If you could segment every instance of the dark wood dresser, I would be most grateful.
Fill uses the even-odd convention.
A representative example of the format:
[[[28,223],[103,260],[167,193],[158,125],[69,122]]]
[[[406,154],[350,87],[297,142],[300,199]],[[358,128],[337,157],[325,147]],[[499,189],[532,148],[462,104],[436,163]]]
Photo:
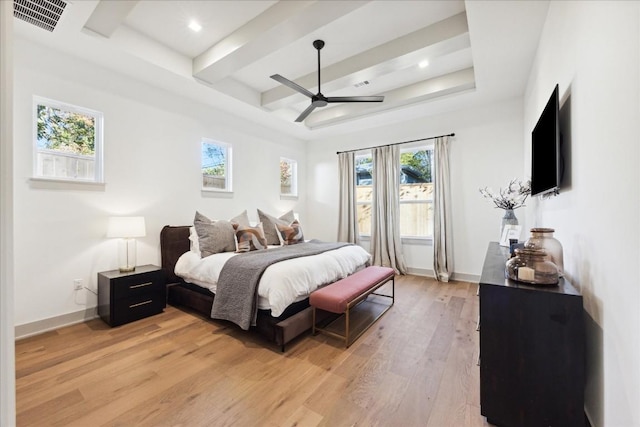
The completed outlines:
[[[165,276],[162,268],[152,265],[137,266],[134,272],[121,272],[117,269],[98,273],[98,314],[106,323],[113,327],[127,323],[162,312],[166,306],[166,293]]]
[[[480,282],[480,394],[481,412],[492,425],[510,427],[544,426],[559,427],[584,426],[585,348],[585,338],[582,295],[567,281],[561,278],[558,286],[531,286],[505,278],[504,267],[509,255],[508,248],[499,246],[497,242],[491,242],[488,247]]]

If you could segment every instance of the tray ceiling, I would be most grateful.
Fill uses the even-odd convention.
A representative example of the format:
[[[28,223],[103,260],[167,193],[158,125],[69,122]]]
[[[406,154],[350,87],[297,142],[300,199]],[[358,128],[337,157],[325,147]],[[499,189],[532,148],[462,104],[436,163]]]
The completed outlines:
[[[86,59],[104,63],[110,57],[109,66],[169,90],[204,100],[218,98],[208,103],[237,114],[242,114],[297,137],[308,138],[313,131],[332,128],[344,130],[346,124],[394,121],[456,108],[456,98],[460,106],[522,95],[537,43],[548,2],[383,1],[150,1],[69,1],[55,31],[49,33],[24,23],[14,26],[19,34],[70,52],[85,52]],[[271,79],[271,74],[279,74],[317,93],[317,53],[311,44],[317,38],[326,42],[322,52],[322,93],[328,96],[354,96],[385,95],[385,102],[365,104],[334,104],[314,110],[301,125],[292,122],[309,104],[309,99]],[[188,27],[194,21],[202,28],[197,33]]]

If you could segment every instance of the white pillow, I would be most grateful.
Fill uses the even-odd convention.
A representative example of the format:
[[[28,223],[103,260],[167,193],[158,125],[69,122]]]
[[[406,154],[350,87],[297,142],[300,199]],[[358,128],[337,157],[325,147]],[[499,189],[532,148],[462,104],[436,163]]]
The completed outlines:
[[[189,227],[190,235],[189,233],[190,247],[190,251],[196,253],[201,258],[201,254],[199,246],[199,238],[194,226]]]

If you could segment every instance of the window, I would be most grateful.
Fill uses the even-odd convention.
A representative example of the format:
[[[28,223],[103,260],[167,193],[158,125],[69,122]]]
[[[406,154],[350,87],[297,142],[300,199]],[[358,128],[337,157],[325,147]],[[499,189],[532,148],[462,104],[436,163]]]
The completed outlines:
[[[404,237],[431,237],[433,233],[433,185],[432,178],[433,148],[424,146],[416,148],[409,148],[401,150],[401,156],[400,161],[401,165],[400,200],[400,234]]]
[[[297,196],[297,161],[291,159],[281,158],[280,161],[280,194],[284,196]]]
[[[213,191],[223,191],[232,192],[231,179],[231,145],[207,139],[202,139],[202,157],[201,161],[202,179],[202,186],[204,190]]]
[[[35,109],[35,136],[34,177],[38,178],[103,183],[102,142],[103,114],[99,112],[52,100],[36,97],[34,101]]]
[[[433,148],[429,146],[402,149],[400,161],[401,173],[399,190],[400,208],[400,231],[402,237],[415,237],[424,238],[433,236],[433,186],[431,173],[433,161]],[[371,234],[371,222],[373,183],[373,167],[371,154],[366,153],[355,157],[356,179],[357,212],[360,235],[366,236]]]

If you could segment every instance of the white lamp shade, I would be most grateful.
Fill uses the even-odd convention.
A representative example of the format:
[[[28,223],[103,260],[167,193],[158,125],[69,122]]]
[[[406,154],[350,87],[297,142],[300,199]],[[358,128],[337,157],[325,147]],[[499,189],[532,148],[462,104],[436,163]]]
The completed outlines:
[[[144,237],[146,234],[146,230],[144,217],[109,217],[107,232],[107,237],[120,238],[127,238]]]

